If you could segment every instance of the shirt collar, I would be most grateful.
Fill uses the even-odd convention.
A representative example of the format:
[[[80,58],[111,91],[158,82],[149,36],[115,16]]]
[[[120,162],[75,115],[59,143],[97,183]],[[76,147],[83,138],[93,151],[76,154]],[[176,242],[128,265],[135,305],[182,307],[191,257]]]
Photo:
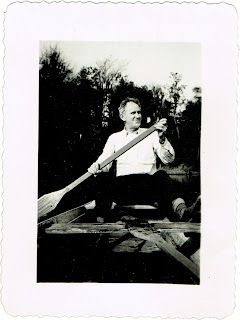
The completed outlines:
[[[135,131],[132,133],[130,133],[124,128],[122,131],[126,137],[131,134],[139,135],[138,134],[140,133],[141,129],[142,128],[139,128]]]

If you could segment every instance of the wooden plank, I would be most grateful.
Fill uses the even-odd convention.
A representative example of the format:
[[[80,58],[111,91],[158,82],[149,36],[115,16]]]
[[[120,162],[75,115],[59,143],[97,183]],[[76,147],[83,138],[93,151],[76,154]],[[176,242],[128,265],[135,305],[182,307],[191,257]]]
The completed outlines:
[[[196,252],[190,256],[190,259],[199,266],[200,266],[200,249],[196,250],[198,251],[194,251]]]
[[[48,234],[73,234],[80,233],[78,234],[85,233],[109,233],[122,232],[125,228],[125,224],[124,224],[120,222],[118,223],[103,223],[105,224],[97,223],[84,223],[58,224],[54,224],[50,227],[44,231]]]
[[[68,211],[64,212],[60,214],[45,220],[38,223],[38,226],[41,226],[45,225],[45,226],[52,223],[67,223],[71,221],[73,219],[77,217],[83,212],[83,208],[81,207],[82,208],[77,207],[77,208],[72,209]]]
[[[142,248],[140,248],[139,252],[144,253],[149,253],[158,252],[162,250],[160,249],[156,246],[157,245],[149,241],[145,241],[144,246],[143,244]]]
[[[141,239],[150,241],[160,249],[175,257],[180,262],[184,264],[189,268],[194,270],[193,273],[199,275],[199,250],[200,243],[195,243],[190,241],[190,238],[185,236],[183,232],[196,232],[196,236],[200,229],[200,225],[191,223],[179,223],[164,221],[153,220],[148,222],[157,231],[155,232],[145,224],[141,224],[141,227],[129,227],[126,230],[125,223],[121,222],[113,223],[59,223],[53,225],[44,231],[48,234],[107,234],[111,237],[119,237],[129,232],[136,237]],[[117,251],[131,251],[131,244],[126,242],[124,244],[120,245]],[[187,245],[188,243],[188,250],[189,256],[184,249]],[[189,261],[195,264],[189,266]],[[189,247],[192,247],[190,254],[189,251]],[[130,244],[130,249],[126,247]]]
[[[162,238],[172,245],[185,256],[190,259],[200,267],[200,224],[196,223],[188,222],[189,228],[184,226],[185,223],[176,223],[179,227],[177,232],[173,232],[168,229],[157,230],[161,232]],[[174,228],[174,223],[170,222],[168,218],[166,218],[160,223],[165,223],[173,226]],[[191,237],[189,233],[189,232],[191,232]],[[155,226],[154,224],[150,226]],[[181,229],[181,224],[183,226]],[[191,231],[191,226],[193,227]],[[196,228],[196,230],[193,229]]]
[[[200,233],[200,223],[184,222],[173,222],[157,220],[149,220],[148,222],[155,230],[162,231],[173,232],[171,233],[187,232]]]
[[[87,233],[110,232],[117,231],[125,228],[125,222],[107,223],[70,223],[70,216],[68,216],[67,223],[62,223],[61,219],[59,224],[57,219],[57,223],[55,223],[50,227],[46,229],[46,233],[47,232],[55,233],[53,232],[61,233],[61,229],[65,233],[72,233],[74,229],[75,231],[79,230],[78,233],[83,233],[83,232]],[[200,233],[200,223],[195,223],[187,222],[189,223],[181,222],[165,222],[157,220],[151,220],[147,222],[157,231],[162,232],[174,233],[185,232]],[[74,212],[72,210],[71,217],[75,216],[80,213],[78,211]],[[147,225],[147,223],[141,222],[141,226]],[[186,240],[186,236],[184,239]]]
[[[137,237],[144,240],[152,242],[157,245],[158,249],[159,248],[172,257],[184,266],[189,270],[196,276],[199,278],[200,273],[199,266],[186,257],[180,252],[171,244],[164,240],[159,234],[153,233],[151,229],[149,228],[138,228],[130,227],[132,228],[128,228],[129,232],[136,237]]]
[[[89,210],[93,209],[95,205],[95,201],[94,200],[85,204],[66,211],[61,213],[57,215],[44,220],[39,222],[38,225],[39,226],[47,225],[53,223],[69,223],[74,220],[81,216],[81,215],[85,215],[88,209]]]
[[[161,234],[163,239],[168,243],[172,245],[183,254],[190,259],[199,266],[200,264],[200,238],[196,239],[193,238],[195,237],[186,237],[183,232],[176,233],[162,232]],[[195,234],[198,235],[198,233]]]
[[[115,246],[112,251],[115,252],[138,252],[142,247],[145,242],[144,240],[137,238],[133,237],[125,240]]]
[[[68,216],[67,223],[62,222],[58,223],[58,221],[48,228],[46,230],[47,233],[61,233],[61,231],[64,233],[73,233],[73,231],[79,233],[89,233],[108,232],[112,232],[120,230],[125,228],[125,224],[123,222],[109,223],[70,223],[70,216]],[[200,223],[194,223],[188,222],[190,223],[180,222],[164,222],[157,220],[151,220],[147,222],[157,231],[160,232],[177,233],[182,232],[187,232],[200,233]],[[71,214],[71,218],[75,216],[79,213],[78,211],[74,212],[72,210]],[[144,222],[140,225],[144,226],[148,224]]]

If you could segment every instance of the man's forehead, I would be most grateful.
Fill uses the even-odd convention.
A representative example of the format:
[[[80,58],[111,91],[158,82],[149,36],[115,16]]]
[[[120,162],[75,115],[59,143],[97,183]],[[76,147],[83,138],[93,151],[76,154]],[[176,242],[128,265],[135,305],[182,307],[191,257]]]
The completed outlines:
[[[131,112],[135,110],[139,110],[141,109],[139,105],[137,103],[130,101],[131,102],[127,102],[125,109],[125,111],[127,111]]]

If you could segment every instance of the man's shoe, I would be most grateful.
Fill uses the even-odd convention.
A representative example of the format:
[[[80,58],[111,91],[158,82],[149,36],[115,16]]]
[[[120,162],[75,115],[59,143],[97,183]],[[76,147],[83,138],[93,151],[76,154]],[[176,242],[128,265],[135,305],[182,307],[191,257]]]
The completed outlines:
[[[178,221],[183,222],[200,222],[201,218],[201,213],[200,215],[201,209],[201,195],[199,195],[195,202],[194,202],[192,206],[185,209],[184,208],[184,212],[180,220]]]

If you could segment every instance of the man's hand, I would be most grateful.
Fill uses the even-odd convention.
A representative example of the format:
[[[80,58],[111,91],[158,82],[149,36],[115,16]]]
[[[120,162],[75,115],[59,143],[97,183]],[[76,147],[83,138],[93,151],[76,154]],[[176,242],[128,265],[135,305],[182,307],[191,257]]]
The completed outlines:
[[[160,133],[166,133],[167,129],[167,119],[165,118],[163,118],[155,124],[154,125],[159,132]]]
[[[91,174],[96,175],[98,173],[102,172],[102,170],[100,170],[100,166],[99,163],[95,162],[88,168],[88,172],[93,173]]]
[[[160,143],[164,143],[165,139],[165,137],[167,129],[167,119],[165,118],[163,118],[155,124],[154,125],[158,131],[159,139],[160,139]]]

